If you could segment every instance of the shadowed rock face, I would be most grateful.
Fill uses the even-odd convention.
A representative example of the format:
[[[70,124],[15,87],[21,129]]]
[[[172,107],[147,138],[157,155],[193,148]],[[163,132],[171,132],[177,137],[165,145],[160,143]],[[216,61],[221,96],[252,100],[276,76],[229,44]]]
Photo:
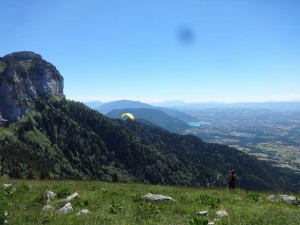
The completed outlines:
[[[61,98],[65,98],[63,91],[63,78],[55,67],[50,63],[46,61],[39,55],[33,52],[25,51],[21,52],[15,52],[0,58],[0,117],[4,122],[5,120],[12,121],[17,121],[28,113],[34,101],[40,97],[47,98],[55,96]]]

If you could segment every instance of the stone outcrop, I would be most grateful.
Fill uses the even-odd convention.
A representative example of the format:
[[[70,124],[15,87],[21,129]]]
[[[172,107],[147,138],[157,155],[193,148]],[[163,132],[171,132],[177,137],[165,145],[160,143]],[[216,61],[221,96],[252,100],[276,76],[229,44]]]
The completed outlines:
[[[299,200],[294,196],[284,195],[280,195],[280,197],[284,202],[293,204],[294,205],[299,205]]]
[[[276,198],[275,195],[269,195],[271,196],[267,197],[267,200],[270,202],[276,202]]]
[[[75,193],[69,196],[65,199],[62,199],[61,202],[69,202],[74,199],[79,197],[79,194],[77,193]]]
[[[43,207],[43,210],[46,211],[54,211],[54,207],[50,205],[47,205]]]
[[[168,196],[153,194],[149,193],[144,196],[143,197],[149,200],[158,201],[172,201],[174,200],[170,197]]]
[[[51,201],[55,196],[56,198],[56,194],[50,190],[47,190],[45,193],[47,199],[47,203],[51,202]]]
[[[221,217],[226,216],[230,215],[229,214],[226,210],[218,210],[216,213],[217,215]]]
[[[197,213],[197,215],[202,216],[208,216],[208,211],[201,211]]]
[[[35,53],[27,51],[15,52],[0,58],[0,125],[2,125],[8,121],[17,121],[28,113],[31,107],[36,100],[41,97],[44,98],[49,98],[55,96],[61,98],[65,98],[63,91],[63,78],[55,67],[50,63],[46,61],[39,55]]]
[[[82,209],[84,210],[81,210],[76,214],[77,216],[85,214],[89,214],[90,212],[90,211],[86,209]]]
[[[57,209],[57,213],[62,214],[67,214],[73,211],[73,209],[70,203],[67,203],[66,205],[58,210]]]

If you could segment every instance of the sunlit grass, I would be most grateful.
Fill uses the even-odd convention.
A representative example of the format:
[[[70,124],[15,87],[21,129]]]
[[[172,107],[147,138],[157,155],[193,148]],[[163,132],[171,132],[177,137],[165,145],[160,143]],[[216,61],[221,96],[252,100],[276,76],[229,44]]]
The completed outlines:
[[[13,180],[1,179],[0,184],[0,199],[1,201],[0,212],[8,211],[8,224],[61,224],[65,225],[72,224],[176,224],[187,224],[195,218],[202,219],[196,214],[200,211],[208,211],[208,216],[204,218],[212,221],[219,219],[215,224],[261,224],[265,225],[300,224],[300,207],[285,203],[279,200],[279,193],[255,193],[242,190],[237,190],[235,194],[230,194],[227,189],[212,189],[136,184],[109,183],[93,181],[41,181]],[[57,193],[67,190],[71,193],[78,192],[80,197],[71,201],[73,212],[66,215],[59,215],[54,211],[50,212],[46,212],[41,209],[46,205],[46,200],[43,193],[49,189]],[[142,196],[148,193],[160,194],[172,197],[175,201],[165,202],[154,202],[146,201]],[[54,206],[56,210],[65,205],[57,198],[49,204]],[[3,183],[13,183],[12,193],[5,193]],[[226,210],[230,216],[221,218],[216,215],[216,210]],[[279,201],[274,202],[270,202],[266,199],[270,194],[274,194]],[[88,209],[91,213],[87,215],[75,216],[82,209]],[[203,196],[209,196],[212,200],[207,202]]]

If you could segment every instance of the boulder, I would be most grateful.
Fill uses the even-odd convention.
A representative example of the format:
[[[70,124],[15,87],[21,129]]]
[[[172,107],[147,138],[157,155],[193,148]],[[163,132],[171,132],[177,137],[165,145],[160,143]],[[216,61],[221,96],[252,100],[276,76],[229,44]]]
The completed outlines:
[[[158,195],[149,193],[144,196],[143,197],[150,200],[157,201],[173,201],[173,199],[171,197],[162,195]]]
[[[221,217],[225,216],[229,216],[229,213],[225,210],[220,210],[216,212],[217,215]]]
[[[201,211],[197,213],[197,215],[202,216],[208,216],[208,211]]]
[[[276,200],[276,199],[275,195],[269,195],[271,196],[267,197],[267,200],[271,202],[275,202]]]
[[[280,198],[285,202],[290,203],[296,205],[298,205],[300,203],[298,199],[294,196],[284,195],[280,195]]]
[[[75,193],[69,196],[65,199],[62,199],[61,202],[69,202],[74,199],[79,197],[79,194],[77,193]]]
[[[80,210],[76,215],[78,216],[79,215],[85,214],[89,214],[90,212],[90,211],[86,209],[82,209],[84,210]]]
[[[48,189],[45,193],[47,199],[47,203],[51,202],[51,200],[57,195],[55,193],[49,190]]]
[[[11,184],[3,184],[3,186],[5,189],[11,187],[13,185]]]
[[[71,212],[72,210],[73,212],[73,209],[70,203],[67,203],[66,205],[57,211],[57,213],[62,214],[67,214]]]
[[[54,207],[50,205],[47,205],[43,207],[43,210],[46,211],[53,211],[54,209]]]

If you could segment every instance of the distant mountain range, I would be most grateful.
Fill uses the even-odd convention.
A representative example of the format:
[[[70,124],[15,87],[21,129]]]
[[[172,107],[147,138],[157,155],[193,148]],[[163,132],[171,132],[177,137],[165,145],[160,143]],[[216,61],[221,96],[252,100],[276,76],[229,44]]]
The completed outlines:
[[[128,112],[132,113],[135,117],[137,119],[142,119],[148,121],[165,129],[172,132],[181,133],[190,128],[192,127],[188,125],[188,124],[179,119],[175,117],[173,117],[160,110],[152,108],[127,108],[123,109],[117,109],[113,110],[106,114],[105,115],[109,117],[114,118],[120,119],[122,114]]]
[[[104,114],[105,114],[111,111],[116,109],[133,108],[155,108],[155,107],[149,104],[143,103],[138,101],[124,100],[116,100],[118,101],[113,101],[106,103],[105,103],[100,106],[94,109],[96,110]]]
[[[156,106],[157,106],[173,108],[178,109],[196,109],[217,108],[235,108],[256,109],[260,109],[277,110],[298,111],[300,110],[300,99],[299,101],[277,102],[252,102],[230,103],[223,103],[213,102],[191,103],[186,103],[180,100],[176,100],[174,101],[168,101],[152,104]]]
[[[250,109],[260,109],[275,110],[300,111],[300,100],[294,101],[285,101],[279,102],[281,101],[267,102],[249,102],[231,103],[209,102],[201,102],[187,103],[181,100],[174,100],[166,101],[155,103],[148,104],[136,101],[124,100],[117,100],[119,101],[114,101],[107,103],[102,103],[101,101],[85,102],[83,103],[92,108],[97,108],[97,110],[105,114],[113,109],[130,108],[165,108],[181,110],[202,109],[208,109],[215,108],[219,109],[226,108],[231,108],[235,109],[239,108]],[[190,121],[184,121],[187,122],[192,122]]]
[[[123,100],[117,100],[119,101],[114,101],[102,104],[101,106],[94,108],[96,110],[112,118],[120,119],[122,114],[126,112],[132,113],[136,118],[141,119],[145,122],[147,121],[151,123],[161,127],[169,131],[179,133],[183,133],[187,129],[192,127],[186,123],[189,122],[194,122],[198,120],[196,118],[186,113],[179,110],[162,107],[159,107],[137,101]]]
[[[106,114],[111,111],[116,109],[133,108],[131,109],[137,108],[141,108],[145,109],[149,108],[150,109],[154,109],[162,111],[170,116],[177,118],[185,122],[194,122],[198,119],[190,115],[179,110],[162,107],[158,107],[148,104],[137,101],[125,100],[117,100],[119,101],[114,101],[102,104],[100,107],[94,109],[104,114]]]
[[[94,109],[101,106],[101,105],[104,103],[98,100],[95,101],[83,102],[85,105],[93,109]]]

